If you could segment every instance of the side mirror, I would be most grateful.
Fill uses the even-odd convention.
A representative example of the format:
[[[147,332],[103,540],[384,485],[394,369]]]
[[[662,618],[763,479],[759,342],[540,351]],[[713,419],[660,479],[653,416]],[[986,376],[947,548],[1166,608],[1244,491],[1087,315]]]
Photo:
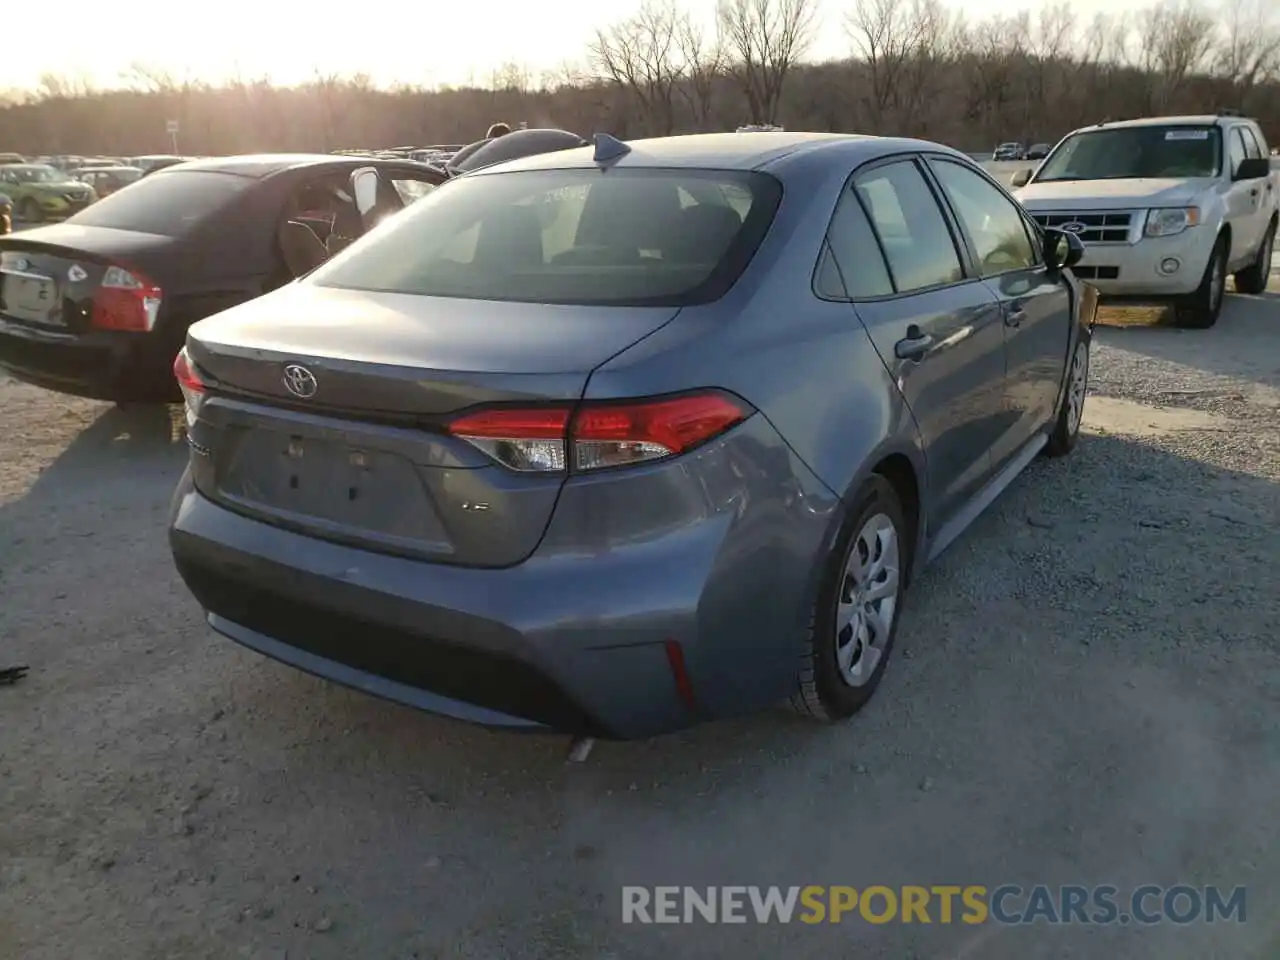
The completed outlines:
[[[1266,158],[1247,158],[1241,162],[1232,179],[1238,181],[1260,179],[1269,177],[1272,169],[1270,160]]]
[[[1054,229],[1044,230],[1046,265],[1052,270],[1059,270],[1075,266],[1083,258],[1085,251],[1084,244],[1077,235]]]
[[[1033,171],[1030,169],[1023,169],[1014,174],[1010,182],[1013,187],[1018,188],[1025,186],[1030,180]]]

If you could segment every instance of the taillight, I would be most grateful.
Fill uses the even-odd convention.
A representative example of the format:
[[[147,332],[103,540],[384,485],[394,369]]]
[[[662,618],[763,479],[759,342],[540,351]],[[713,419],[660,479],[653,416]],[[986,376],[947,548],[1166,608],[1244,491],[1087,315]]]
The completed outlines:
[[[139,332],[150,331],[154,326],[163,298],[163,291],[156,283],[137,271],[114,265],[108,267],[93,297],[91,323],[95,328]]]
[[[207,387],[196,370],[184,345],[178,353],[173,364],[173,372],[183,394],[188,428],[193,426],[199,413],[199,409],[207,394]]]
[[[741,402],[717,391],[655,399],[623,402],[585,402],[575,410],[569,406],[518,408],[493,408],[463,415],[449,423],[449,433],[467,441],[512,470],[542,472],[583,471],[645,463],[684,453],[705,443],[746,419],[753,410]]]

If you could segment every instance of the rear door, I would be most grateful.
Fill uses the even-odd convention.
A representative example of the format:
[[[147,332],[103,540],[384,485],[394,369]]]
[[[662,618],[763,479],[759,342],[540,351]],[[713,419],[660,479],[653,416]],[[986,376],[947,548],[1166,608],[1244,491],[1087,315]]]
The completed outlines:
[[[961,248],[918,161],[912,158],[896,158],[858,171],[840,203],[829,240],[858,314],[915,417],[926,447],[926,466],[933,509],[928,521],[935,530],[952,518],[992,475],[990,450],[1003,431],[1001,412],[1005,373],[1004,341],[999,303],[987,286],[968,275]]]
[[[1232,229],[1230,262],[1233,267],[1241,265],[1250,259],[1257,246],[1263,228],[1260,223],[1262,208],[1262,190],[1264,180],[1235,180],[1240,165],[1249,155],[1242,126],[1236,125],[1225,131],[1227,164],[1225,170],[1231,179],[1227,196],[1228,220]]]
[[[1051,420],[1055,412],[1071,335],[1071,296],[1063,278],[1047,269],[1040,245],[1020,207],[984,175],[957,161],[936,156],[927,161],[960,226],[977,272],[1000,301],[1005,330],[1006,372],[1004,402],[1006,427],[992,449],[993,465],[997,471],[1038,431]]]

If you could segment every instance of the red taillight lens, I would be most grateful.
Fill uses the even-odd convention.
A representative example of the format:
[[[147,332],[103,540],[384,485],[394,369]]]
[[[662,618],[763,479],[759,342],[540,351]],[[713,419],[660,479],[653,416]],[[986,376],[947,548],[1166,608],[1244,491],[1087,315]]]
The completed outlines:
[[[207,386],[197,372],[184,345],[174,360],[173,371],[184,397],[188,427],[193,426],[197,418],[200,406],[206,396]]]
[[[706,393],[666,399],[626,404],[584,405],[575,416],[571,432],[574,443],[574,464],[576,469],[586,470],[637,463],[683,453],[709,440],[745,419],[746,413],[738,404],[718,393]]]
[[[562,471],[571,466],[576,472],[648,462],[684,453],[710,440],[746,419],[752,410],[740,402],[716,391],[643,401],[583,403],[572,417],[568,406],[533,408],[497,408],[464,415],[449,423],[449,433],[464,439],[513,470],[546,472]]]
[[[163,291],[156,283],[135,270],[114,265],[108,267],[93,297],[91,323],[95,328],[127,331],[144,332],[153,329],[163,298]]]

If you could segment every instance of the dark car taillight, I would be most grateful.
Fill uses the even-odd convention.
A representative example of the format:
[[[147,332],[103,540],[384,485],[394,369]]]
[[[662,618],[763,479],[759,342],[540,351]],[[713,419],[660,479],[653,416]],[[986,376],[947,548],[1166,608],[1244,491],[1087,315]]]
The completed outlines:
[[[93,326],[100,329],[142,332],[150,331],[154,326],[163,298],[162,288],[152,280],[134,269],[114,265],[107,268],[102,280],[94,294],[90,321]]]
[[[539,472],[584,471],[646,463],[685,453],[711,440],[745,420],[754,411],[743,402],[716,390],[670,397],[628,401],[587,401],[574,408],[566,405],[512,408],[500,407],[464,414],[448,424],[449,433],[465,440],[512,470]]]
[[[193,426],[198,416],[199,410],[207,395],[207,387],[191,360],[185,346],[177,354],[173,367],[174,375],[181,389],[184,398],[187,426]]]

